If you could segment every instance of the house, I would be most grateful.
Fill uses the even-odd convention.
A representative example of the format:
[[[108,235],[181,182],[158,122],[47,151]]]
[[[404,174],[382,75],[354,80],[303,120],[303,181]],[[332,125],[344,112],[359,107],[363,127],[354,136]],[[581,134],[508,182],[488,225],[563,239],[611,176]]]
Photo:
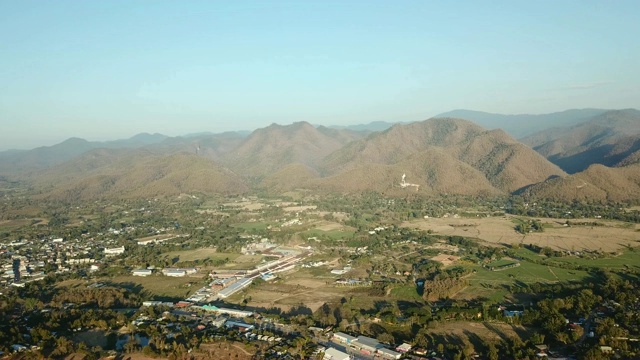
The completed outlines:
[[[326,360],[350,360],[350,355],[346,353],[340,351],[334,348],[330,347],[325,350],[325,351],[323,359]]]
[[[403,343],[403,344],[397,347],[396,350],[397,351],[401,353],[405,353],[409,352],[412,348],[412,345],[411,345],[407,343]]]

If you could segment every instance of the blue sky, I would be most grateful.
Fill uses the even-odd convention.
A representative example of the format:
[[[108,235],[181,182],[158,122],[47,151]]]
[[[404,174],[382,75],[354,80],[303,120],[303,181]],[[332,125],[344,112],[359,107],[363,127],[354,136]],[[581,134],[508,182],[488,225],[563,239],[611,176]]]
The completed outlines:
[[[640,1],[542,1],[326,1],[52,1],[0,0],[0,149],[23,148],[53,144],[72,136],[95,140],[122,138],[141,132],[159,132],[170,136],[205,131],[249,130],[275,123],[286,124],[303,120],[316,124],[339,125],[386,121],[418,121],[446,111],[462,108],[501,113],[545,113],[574,108],[640,108],[640,21]]]

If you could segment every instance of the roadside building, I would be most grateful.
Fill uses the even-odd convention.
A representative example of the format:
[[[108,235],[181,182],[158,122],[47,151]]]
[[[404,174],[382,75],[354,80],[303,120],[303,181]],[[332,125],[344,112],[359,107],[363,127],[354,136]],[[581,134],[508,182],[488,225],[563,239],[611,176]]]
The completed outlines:
[[[152,275],[152,270],[146,269],[137,269],[132,271],[132,275],[135,276],[141,276],[145,277],[151,275]]]
[[[396,350],[397,351],[401,353],[405,353],[409,352],[412,348],[412,345],[411,345],[407,343],[403,343],[403,344],[397,347]]]
[[[402,355],[401,353],[385,348],[379,348],[377,351],[378,354],[387,359],[400,359]]]
[[[324,360],[348,360],[350,359],[350,355],[346,353],[340,351],[334,348],[330,347],[325,350],[324,355]]]
[[[358,336],[358,338],[350,343],[351,345],[362,353],[366,355],[371,355],[375,354],[377,350],[383,348],[382,344],[380,344],[378,340],[365,336]]]
[[[234,283],[238,279],[235,277],[229,277],[225,278],[215,279],[211,284],[212,289],[219,290],[223,289],[229,286]]]
[[[236,292],[249,286],[253,281],[252,279],[247,278],[243,278],[238,281],[224,289],[223,289],[218,293],[218,297],[223,298],[229,297],[230,296]]]
[[[356,338],[356,337],[340,332],[338,332],[334,334],[333,337],[334,340],[344,344],[350,344],[357,339]]]

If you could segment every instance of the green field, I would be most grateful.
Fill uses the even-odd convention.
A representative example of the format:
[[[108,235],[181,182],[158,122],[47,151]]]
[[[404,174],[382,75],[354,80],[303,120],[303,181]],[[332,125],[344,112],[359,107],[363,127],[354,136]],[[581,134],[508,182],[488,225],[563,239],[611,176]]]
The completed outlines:
[[[476,265],[467,267],[476,270],[476,273],[467,278],[470,286],[457,295],[461,297],[475,297],[479,296],[488,298],[496,301],[500,300],[509,293],[505,286],[511,286],[521,283],[527,284],[540,283],[552,283],[574,281],[581,281],[589,275],[587,271],[574,270],[566,269],[523,261],[519,267],[514,267],[499,271],[492,271]]]
[[[391,290],[390,294],[394,297],[400,300],[413,300],[422,301],[422,297],[417,293],[417,289],[415,285],[409,284],[410,285],[405,285],[394,288]]]
[[[507,259],[499,259],[501,260],[494,261],[490,263],[487,264],[487,267],[495,267],[497,268],[509,265],[516,264],[517,262],[518,261]]]
[[[119,276],[112,278],[99,279],[97,281],[110,285],[126,288],[135,293],[139,293],[145,299],[169,299],[176,300],[186,298],[200,288],[205,285],[206,279],[187,277],[170,277],[159,275],[153,275],[148,277],[132,276]]]

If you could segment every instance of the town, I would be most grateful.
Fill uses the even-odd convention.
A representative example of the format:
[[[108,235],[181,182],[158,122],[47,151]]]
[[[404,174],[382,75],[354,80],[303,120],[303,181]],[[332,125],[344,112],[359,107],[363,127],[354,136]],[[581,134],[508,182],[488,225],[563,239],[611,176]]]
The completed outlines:
[[[629,229],[629,245],[605,251],[586,247],[567,249],[543,247],[545,238],[569,232],[575,237],[585,226],[570,218],[557,225],[542,220],[544,231],[527,235],[531,243],[495,247],[489,239],[464,237],[469,230],[486,232],[485,221],[500,235],[500,225],[516,239],[523,216],[506,214],[499,203],[491,202],[466,208],[461,202],[433,204],[383,201],[373,198],[357,205],[365,209],[379,207],[379,218],[355,222],[360,208],[346,209],[338,199],[287,201],[254,197],[203,201],[191,198],[174,204],[156,200],[117,205],[105,203],[73,208],[48,220],[35,215],[28,221],[6,221],[2,224],[16,224],[0,246],[3,275],[0,281],[6,323],[3,327],[3,354],[41,354],[52,357],[81,352],[88,359],[124,353],[166,357],[203,356],[224,347],[231,354],[260,358],[393,359],[497,358],[498,354],[516,351],[519,357],[571,358],[582,351],[604,354],[636,351],[638,329],[633,320],[638,313],[637,293],[629,281],[618,278],[636,273],[633,229]],[[413,219],[398,217],[398,207],[420,208],[421,214]],[[530,301],[542,290],[555,292],[559,298]],[[464,327],[476,328],[483,336],[471,337]],[[606,220],[597,219],[602,225],[595,231],[608,231]],[[591,281],[594,287],[583,288],[584,281]]]

